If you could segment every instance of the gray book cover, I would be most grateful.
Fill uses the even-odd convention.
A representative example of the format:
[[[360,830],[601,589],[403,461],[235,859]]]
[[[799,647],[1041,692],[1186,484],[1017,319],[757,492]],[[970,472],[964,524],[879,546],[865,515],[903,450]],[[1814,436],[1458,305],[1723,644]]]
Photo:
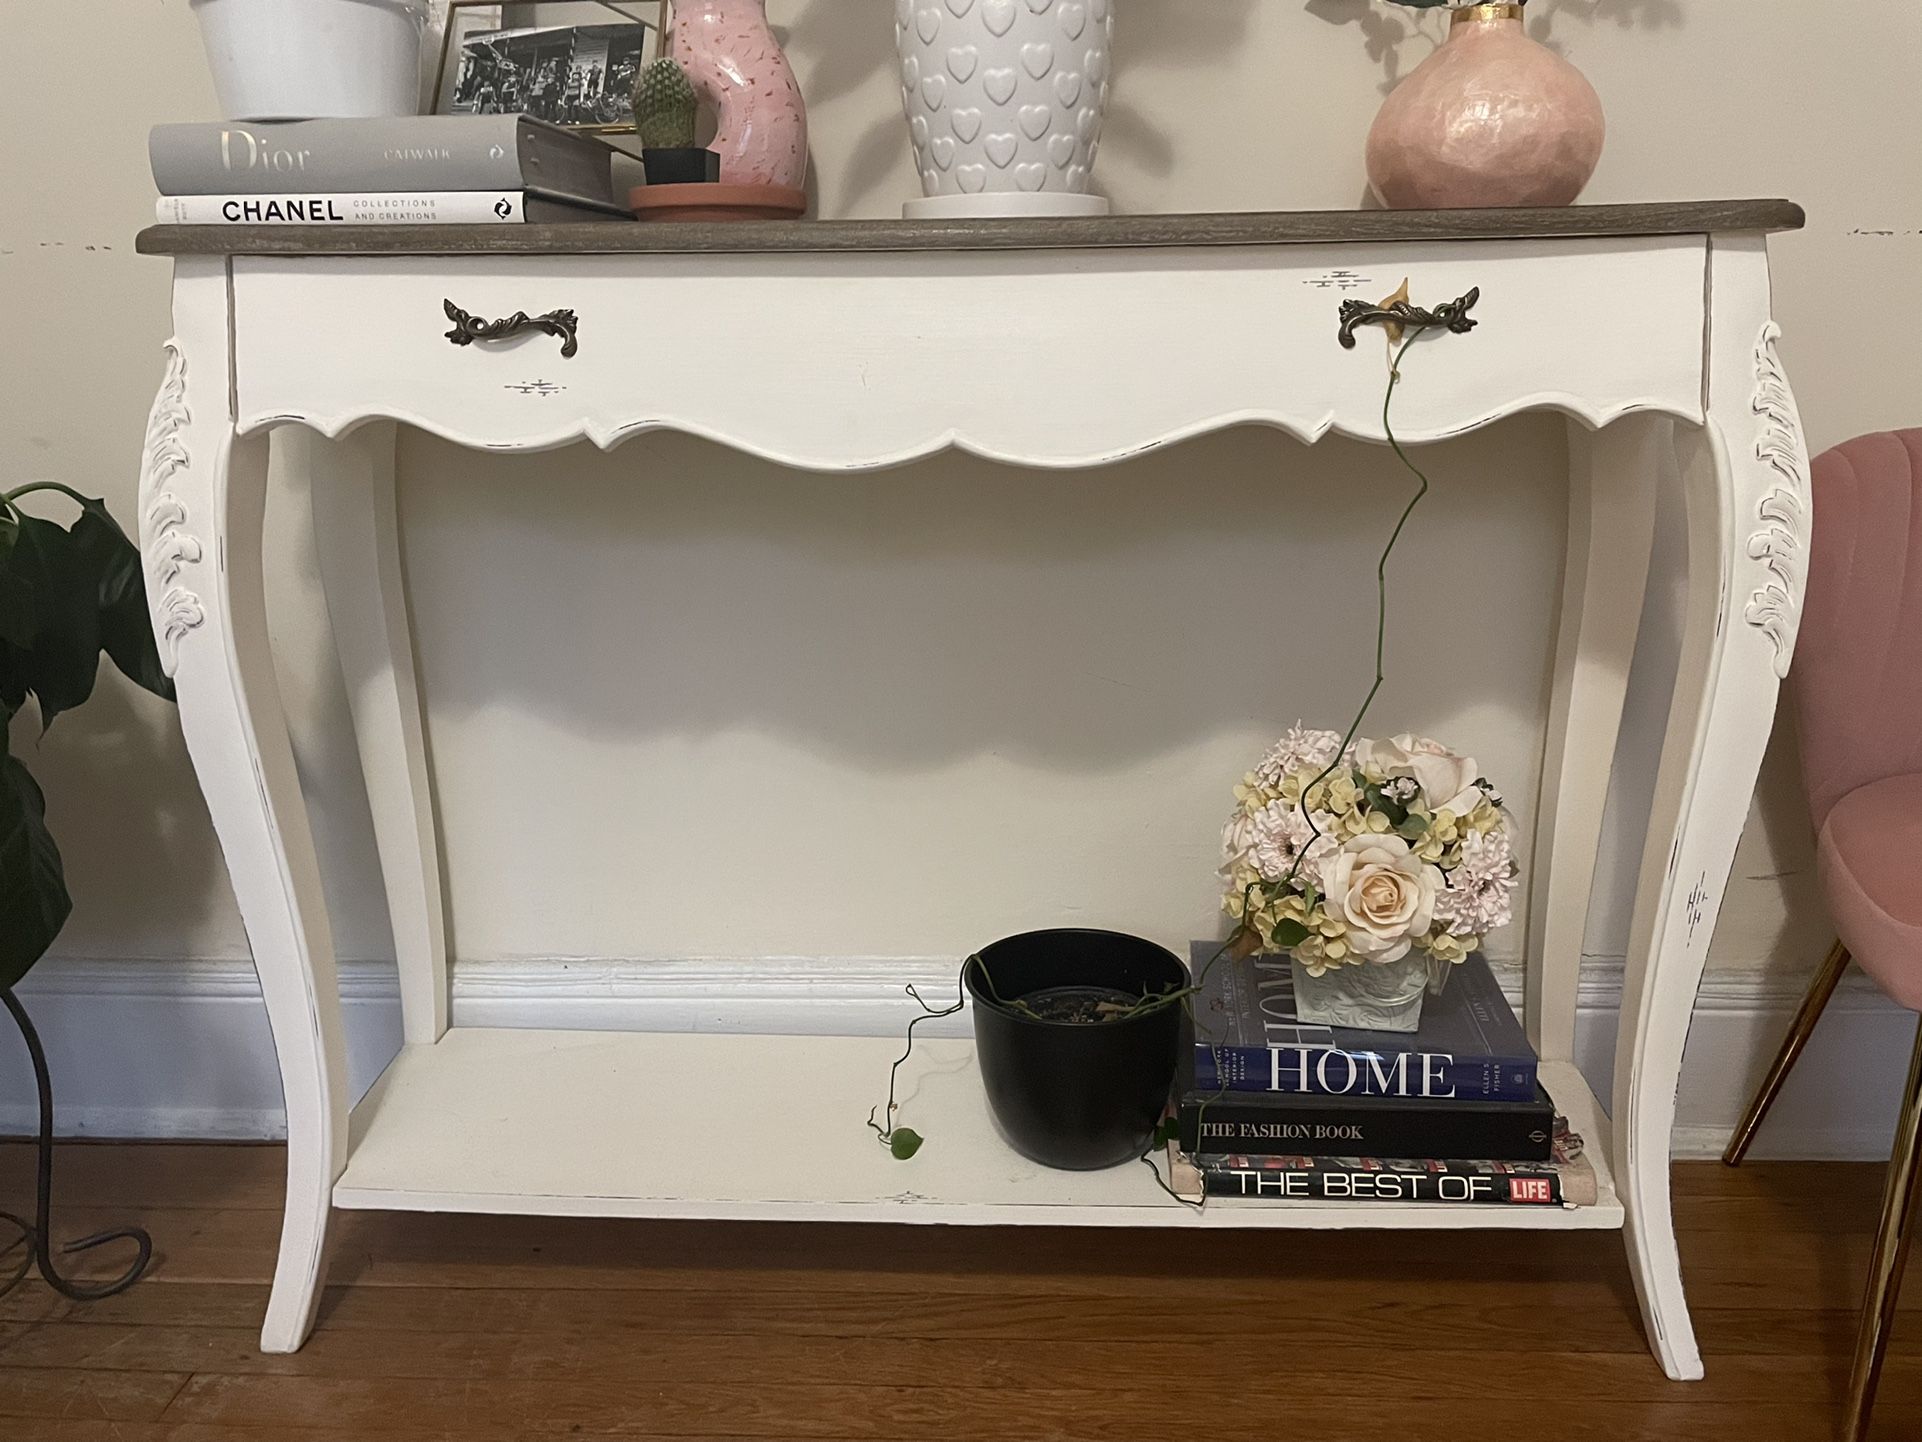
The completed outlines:
[[[156,185],[162,195],[438,192],[524,189],[590,204],[613,205],[612,148],[596,138],[521,114],[327,119],[271,123],[221,122],[160,125],[150,133],[150,157]]]

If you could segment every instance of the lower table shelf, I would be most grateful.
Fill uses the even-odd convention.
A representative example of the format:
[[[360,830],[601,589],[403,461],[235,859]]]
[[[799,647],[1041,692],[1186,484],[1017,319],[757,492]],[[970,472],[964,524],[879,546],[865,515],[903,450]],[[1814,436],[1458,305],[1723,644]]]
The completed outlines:
[[[893,1038],[629,1033],[455,1028],[435,1044],[406,1046],[353,1113],[349,1162],[333,1196],[342,1208],[637,1217],[1002,1225],[1606,1229],[1623,1223],[1609,1164],[1608,1125],[1573,1065],[1547,1063],[1543,1080],[1588,1146],[1600,1180],[1600,1203],[1588,1208],[1382,1203],[1277,1203],[1216,1198],[1200,1213],[1167,1197],[1142,1165],[1091,1173],[1058,1172],[1027,1161],[1002,1142],[989,1116],[969,1040],[921,1040],[901,1076],[901,1119],[928,1139],[910,1162],[894,1161],[864,1124],[903,1045]]]

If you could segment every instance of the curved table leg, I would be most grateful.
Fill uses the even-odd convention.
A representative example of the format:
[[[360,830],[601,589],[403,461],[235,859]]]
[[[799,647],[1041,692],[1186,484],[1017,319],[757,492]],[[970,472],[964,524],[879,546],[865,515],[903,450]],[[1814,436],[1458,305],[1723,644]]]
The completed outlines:
[[[343,1035],[334,954],[314,848],[278,692],[264,606],[261,549],[266,493],[266,437],[235,437],[230,406],[225,260],[182,259],[175,280],[176,339],[169,344],[166,374],[150,420],[139,510],[150,603],[163,659],[176,677],[182,728],[222,847],[262,987],[281,1072],[287,1120],[287,1192],[280,1250],[262,1338],[263,1351],[294,1352],[311,1330],[325,1271],[332,1188],[345,1163],[347,1134]]]
[[[1687,493],[1689,577],[1681,658],[1640,876],[1617,1054],[1613,1121],[1629,1257],[1652,1349],[1670,1377],[1684,1381],[1704,1375],[1683,1291],[1671,1210],[1669,1152],[1680,1067],[1695,995],[1772,723],[1780,679],[1786,674],[1799,618],[1808,509],[1807,457],[1794,403],[1775,353],[1766,261],[1760,238],[1715,239],[1712,258],[1708,426],[1689,441],[1683,480]]]
[[[449,1006],[445,909],[438,838],[399,545],[394,470],[395,427],[390,421],[364,425],[336,442],[305,432],[296,441],[309,462],[315,537],[330,617],[350,703],[380,859],[396,951],[405,1040],[432,1044],[447,1030]]]
[[[1657,479],[1672,462],[1670,420],[1646,414],[1629,416],[1596,433],[1571,421],[1568,542],[1552,695],[1547,723],[1528,912],[1526,1019],[1529,1036],[1544,1059],[1573,1058],[1581,959],[1601,831],[1652,547]]]

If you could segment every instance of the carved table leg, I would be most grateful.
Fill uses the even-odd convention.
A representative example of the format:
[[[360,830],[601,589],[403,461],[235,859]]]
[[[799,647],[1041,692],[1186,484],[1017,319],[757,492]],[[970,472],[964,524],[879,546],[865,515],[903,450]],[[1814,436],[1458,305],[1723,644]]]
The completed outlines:
[[[1545,1059],[1572,1059],[1581,956],[1608,786],[1639,625],[1653,536],[1657,477],[1671,464],[1671,422],[1661,416],[1631,415],[1596,433],[1571,422],[1568,542],[1553,689],[1547,724],[1528,913],[1526,1017],[1530,1038]]]
[[[292,1352],[312,1327],[324,1275],[332,1190],[345,1162],[347,1133],[343,1040],[334,954],[314,848],[280,702],[265,614],[261,556],[267,449],[265,436],[235,437],[230,405],[226,265],[220,258],[182,258],[175,279],[176,339],[167,346],[167,371],[150,420],[139,510],[151,608],[163,659],[177,680],[181,725],[220,841],[252,950],[275,1042],[288,1120],[287,1192],[280,1251],[262,1337],[263,1351]]]
[[[440,855],[398,535],[394,466],[395,426],[378,421],[333,442],[307,432],[294,437],[308,463],[316,542],[332,625],[355,725],[395,941],[406,1042],[433,1043],[446,1031],[448,1014],[447,946]]]
[[[1681,658],[1639,882],[1616,1065],[1613,1121],[1630,1262],[1652,1348],[1670,1378],[1695,1379],[1704,1374],[1684,1296],[1671,1214],[1669,1152],[1682,1055],[1697,987],[1771,727],[1780,680],[1787,672],[1799,619],[1808,497],[1806,453],[1794,403],[1776,356],[1765,255],[1760,237],[1715,238],[1712,256],[1708,427],[1690,440],[1686,470],[1689,574]]]

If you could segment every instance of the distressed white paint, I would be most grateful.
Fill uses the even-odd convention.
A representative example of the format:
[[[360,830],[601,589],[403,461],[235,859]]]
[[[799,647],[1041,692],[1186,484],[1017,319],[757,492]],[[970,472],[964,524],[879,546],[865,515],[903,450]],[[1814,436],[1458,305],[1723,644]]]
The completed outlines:
[[[1795,405],[1784,381],[1762,368],[1757,345],[1771,328],[1766,250],[1761,237],[1717,236],[1712,243],[1709,284],[1713,299],[1707,346],[1708,425],[1689,439],[1683,478],[1688,528],[1688,586],[1681,654],[1636,901],[1611,1114],[1617,1123],[1631,1265],[1651,1341],[1669,1376],[1699,1378],[1703,1369],[1684,1301],[1671,1209],[1668,1162],[1680,1064],[1696,992],[1770,731],[1785,647],[1792,646],[1801,599],[1799,574],[1785,577],[1752,546],[1758,526],[1786,524],[1763,514],[1764,498],[1784,473],[1805,492],[1807,468],[1798,426],[1763,414],[1756,398],[1766,386],[1774,409],[1792,419]],[[1782,586],[1782,597],[1766,617],[1747,609],[1751,593],[1762,583]]]
[[[227,267],[220,258],[191,258],[175,267],[175,331],[150,433],[165,436],[165,464],[150,453],[141,496],[142,538],[155,626],[173,659],[183,732],[206,798],[252,947],[279,1058],[289,1134],[287,1196],[279,1258],[261,1344],[266,1351],[292,1351],[311,1329],[325,1266],[330,1192],[347,1157],[344,1049],[333,944],[315,851],[280,701],[265,611],[261,542],[267,486],[266,438],[237,433],[230,398],[231,337]],[[193,595],[193,623],[182,624],[182,593]],[[198,543],[189,552],[178,543],[187,526]]]
[[[257,976],[247,962],[121,957],[89,960],[50,958],[21,987],[47,1045],[60,1105],[56,1119],[64,1136],[272,1140],[286,1135],[276,1061]],[[592,959],[460,962],[452,968],[450,1020],[457,1027],[895,1037],[915,1009],[901,989],[910,979],[930,998],[952,989],[956,967],[950,958],[773,957],[752,959]],[[1915,1016],[1891,1004],[1858,972],[1847,979],[1757,1141],[1757,1156],[1881,1160],[1887,1155],[1901,1076],[1910,1056]],[[1698,997],[1679,1091],[1673,1155],[1696,1159],[1718,1157],[1803,993],[1799,981],[1758,967],[1708,970]],[[358,1099],[403,1045],[398,983],[392,962],[351,961],[340,964],[349,1096]],[[1573,1056],[1597,1096],[1609,1096],[1623,975],[1623,958],[1585,957]],[[23,1056],[0,1055],[1,1131],[18,1134],[32,1127],[31,1079]],[[1523,969],[1497,968],[1511,1006],[1523,1007]],[[966,1015],[920,1029],[929,1034],[968,1036]]]
[[[792,465],[851,471],[951,447],[1035,466],[1092,465],[1252,419],[1312,440],[1331,429],[1374,437],[1384,354],[1377,336],[1350,353],[1334,347],[1326,276],[1346,258],[1405,275],[1428,302],[1480,287],[1482,323],[1452,364],[1414,394],[1397,429],[1411,441],[1455,434],[1545,404],[1593,425],[1635,417],[1578,457],[1570,603],[1607,604],[1590,587],[1641,581],[1665,430],[1690,421],[1690,619],[1643,876],[1616,1075],[1618,1146],[1572,1064],[1579,955],[1573,918],[1542,954],[1535,1021],[1558,1093],[1623,1197],[1559,1225],[1629,1225],[1630,1253],[1656,1353],[1672,1377],[1700,1376],[1668,1213],[1667,1157],[1687,1019],[1774,707],[1777,651],[1792,640],[1798,581],[1735,533],[1770,466],[1804,467],[1785,380],[1758,376],[1756,344],[1769,322],[1766,259],[1760,237],[1205,251],[479,260],[245,260],[183,263],[176,298],[188,377],[202,348],[221,375],[232,335],[234,414],[189,395],[184,460],[171,480],[219,564],[201,626],[180,635],[182,714],[254,945],[289,1098],[289,1218],[263,1345],[295,1348],[311,1323],[324,1251],[329,1179],[336,1205],[663,1215],[894,1217],[896,1176],[918,1195],[902,1218],[1097,1223],[1139,1219],[1112,1183],[1026,1176],[979,1118],[974,1088],[930,1106],[960,1138],[945,1159],[899,1174],[872,1152],[796,1141],[815,1102],[837,1114],[869,1089],[879,1046],[838,1039],[783,1049],[750,1036],[703,1043],[462,1029],[440,1036],[444,949],[422,919],[440,912],[423,736],[390,516],[345,517],[333,508],[354,492],[367,509],[391,507],[385,428],[312,465],[332,585],[361,583],[343,628],[369,795],[405,803],[379,826],[414,1041],[355,1111],[352,1142],[342,1148],[339,1002],[319,880],[277,700],[258,596],[265,431],[292,422],[341,438],[375,417],[401,417],[471,447],[533,449],[663,427],[690,430]],[[1606,787],[1572,741],[1611,750],[1622,701],[1630,623],[1575,618],[1563,624],[1545,898],[1582,897],[1591,883]],[[616,1120],[694,1070],[746,1076],[757,1107],[741,1124],[792,1182],[738,1182],[726,1168],[640,1156]],[[468,309],[533,312],[564,303],[606,321],[603,339],[538,388],[525,372],[545,338],[463,349],[413,321],[454,289]],[[1261,1225],[1548,1226],[1533,1211],[1257,1209],[1216,1214]],[[1086,360],[1074,385],[1037,385],[1007,358],[1013,315],[1044,353],[1072,340]],[[1767,616],[1730,624],[1757,563],[1785,590]],[[1742,429],[1766,380],[1771,430]],[[640,333],[644,317],[683,340],[662,350]],[[1599,531],[1638,556],[1598,557]],[[351,338],[379,323],[389,343],[370,349]],[[943,1055],[957,1077],[971,1062],[966,1048]],[[276,870],[242,850],[264,840]]]
[[[406,1034],[409,1042],[433,1042],[447,1027],[447,941],[440,852],[429,776],[397,524],[393,427],[376,423],[334,442],[306,432],[287,435],[309,476],[318,554],[364,773],[379,784],[367,787],[401,981]]]
[[[1569,526],[1554,680],[1548,716],[1526,920],[1529,979],[1524,1014],[1531,1039],[1545,1055],[1570,1055],[1573,1044],[1579,962],[1588,925],[1600,830],[1641,617],[1637,599],[1647,583],[1658,483],[1672,466],[1668,423],[1645,412],[1597,433],[1580,433],[1571,425]]]
[[[640,267],[621,257],[563,257],[532,268],[508,257],[234,260],[239,422],[245,432],[296,418],[332,436],[371,416],[390,416],[468,446],[525,451],[586,439],[605,448],[643,430],[673,429],[718,440],[786,466],[846,471],[894,465],[950,447],[1021,465],[1093,467],[1235,424],[1267,424],[1309,441],[1329,432],[1380,440],[1386,341],[1369,331],[1352,352],[1335,348],[1338,269],[1378,275],[1376,299],[1402,281],[1432,305],[1482,285],[1474,332],[1418,341],[1422,381],[1398,396],[1394,427],[1406,440],[1438,440],[1527,409],[1558,407],[1592,427],[1646,408],[1699,420],[1704,239],[1685,236],[1596,240],[1576,248],[1539,241],[1082,252],[659,256]],[[485,317],[571,308],[580,316],[579,354],[562,360],[558,340],[534,334],[500,346],[453,347],[444,337],[443,297]],[[323,284],[329,324],[311,324]]]
[[[970,1041],[933,1037],[920,1043],[899,1094],[901,1118],[929,1140],[910,1165],[895,1161],[864,1124],[877,1086],[901,1051],[893,1038],[618,1033],[460,1027],[432,1045],[408,1045],[355,1110],[353,1156],[333,1195],[340,1208],[752,1220],[1106,1226],[1604,1229],[1621,1225],[1604,1144],[1590,1140],[1602,1193],[1592,1209],[1353,1203],[1290,1206],[1239,1200],[1198,1211],[1173,1203],[1139,1165],[1068,1174],[1014,1154],[994,1129]],[[1543,1078],[1584,1138],[1606,1138],[1608,1124],[1576,1068],[1566,1062],[1546,1065]],[[712,1086],[689,1087],[692,1076],[716,1079]]]

